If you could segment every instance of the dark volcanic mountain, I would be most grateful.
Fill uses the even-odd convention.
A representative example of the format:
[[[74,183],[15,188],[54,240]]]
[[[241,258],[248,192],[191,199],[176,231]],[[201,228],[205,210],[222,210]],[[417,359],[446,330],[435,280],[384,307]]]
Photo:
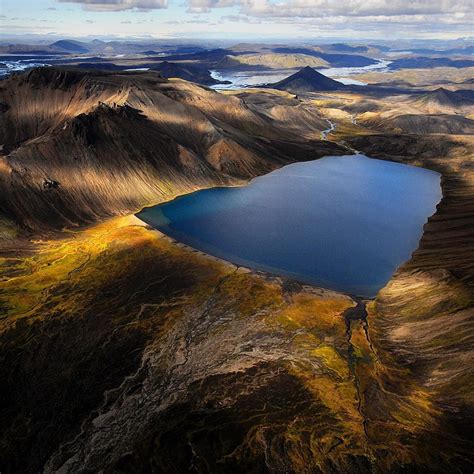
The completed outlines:
[[[220,81],[213,78],[207,68],[195,64],[179,63],[173,63],[166,61],[158,64],[154,63],[146,63],[135,66],[137,68],[147,68],[152,71],[158,71],[163,78],[178,78],[204,85],[211,85],[228,83],[228,81]],[[130,65],[118,65],[112,62],[89,62],[82,62],[70,67],[82,70],[93,71],[103,71],[112,72],[125,71],[129,70],[133,72],[134,67]]]
[[[265,87],[299,93],[309,92],[328,91],[343,89],[345,86],[341,83],[323,75],[312,68],[307,66],[296,73],[274,84],[267,84]]]
[[[220,61],[227,55],[233,54],[233,50],[218,48],[217,49],[207,50],[184,54],[180,53],[168,55],[162,58],[168,61],[199,61],[199,63],[208,66],[206,67],[211,67],[215,65]],[[161,59],[160,57],[155,59]]]
[[[52,48],[61,50],[65,52],[72,53],[86,53],[90,51],[83,43],[77,41],[71,40],[60,40],[55,42],[50,45]]]
[[[192,65],[184,63],[181,64],[165,61],[149,69],[157,71],[165,78],[180,78],[192,82],[194,82],[205,85],[213,85],[227,82],[217,80],[212,77],[208,69],[196,65]]]

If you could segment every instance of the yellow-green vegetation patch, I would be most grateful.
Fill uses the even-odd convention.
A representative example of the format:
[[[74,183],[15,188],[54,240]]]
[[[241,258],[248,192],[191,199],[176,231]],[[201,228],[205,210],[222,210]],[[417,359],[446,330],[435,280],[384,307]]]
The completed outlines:
[[[292,296],[291,303],[278,314],[277,319],[278,323],[289,328],[300,328],[320,330],[324,332],[343,334],[345,330],[342,313],[354,304],[348,299],[343,297],[323,298],[309,293],[303,292]]]
[[[322,359],[326,367],[327,367],[342,377],[347,377],[349,374],[347,360],[344,358],[331,346],[323,344],[312,350],[311,354],[315,357]]]
[[[18,234],[18,229],[16,225],[12,221],[5,217],[0,214],[0,248],[1,246],[1,240],[10,240],[15,238]]]
[[[357,452],[365,450],[365,441],[362,416],[358,410],[357,395],[356,388],[351,377],[345,372],[345,377],[334,377],[331,373],[323,374],[315,373],[311,365],[300,365],[290,367],[291,372],[302,381],[315,398],[325,405],[340,422],[340,428],[333,431],[334,434],[338,433],[340,437],[344,440],[344,444],[352,445]]]
[[[94,300],[100,288],[114,281],[126,288],[129,275],[141,268],[145,271],[149,262],[158,257],[167,256],[169,266],[173,263],[192,269],[192,264],[201,259],[197,269],[209,269],[208,275],[204,270],[193,292],[193,299],[198,300],[208,293],[202,289],[217,283],[221,275],[229,271],[228,267],[215,261],[202,262],[203,258],[192,252],[187,252],[183,259],[183,249],[160,237],[158,233],[147,230],[144,226],[136,225],[138,221],[133,217],[120,217],[78,232],[70,232],[58,239],[37,242],[37,249],[33,254],[17,260],[3,259],[0,263],[9,270],[13,270],[14,276],[0,281],[0,304],[5,310],[4,319],[10,323],[17,318],[41,317],[40,306],[54,307],[64,313],[82,310],[89,300]],[[63,294],[63,288],[67,284],[68,294]]]
[[[283,302],[281,288],[278,284],[267,281],[263,278],[247,272],[236,271],[225,279],[220,286],[219,291],[224,294],[224,300],[237,307],[239,313],[243,316],[248,316],[263,310],[276,310]]]

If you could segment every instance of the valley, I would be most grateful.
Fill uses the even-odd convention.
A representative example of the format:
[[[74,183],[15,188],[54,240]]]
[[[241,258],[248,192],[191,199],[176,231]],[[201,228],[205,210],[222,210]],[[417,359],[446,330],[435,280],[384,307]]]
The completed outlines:
[[[0,309],[2,420],[0,471],[13,472],[471,472],[474,464],[471,429],[474,424],[473,373],[474,277],[474,106],[469,67],[443,67],[443,76],[417,68],[357,74],[354,78],[369,85],[345,84],[325,75],[321,67],[363,67],[375,64],[373,49],[340,52],[341,45],[293,50],[242,45],[228,50],[168,51],[167,63],[187,64],[187,78],[165,77],[156,70],[132,71],[80,67],[76,60],[11,75],[0,82]],[[370,158],[432,170],[441,175],[442,199],[425,225],[417,248],[376,295],[359,297],[216,258],[166,236],[134,215],[143,209],[201,189],[242,186],[256,177],[329,156],[353,155],[356,150]],[[195,74],[228,64],[232,55],[260,75],[263,62],[289,67],[285,79],[264,81],[264,86],[216,90],[191,82]],[[118,67],[143,67],[143,58],[113,59]],[[235,224],[233,235],[249,229]]]

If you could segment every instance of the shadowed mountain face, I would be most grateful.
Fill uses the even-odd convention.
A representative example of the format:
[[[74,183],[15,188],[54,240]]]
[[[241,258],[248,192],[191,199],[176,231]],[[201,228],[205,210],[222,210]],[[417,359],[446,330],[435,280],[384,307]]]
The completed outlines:
[[[185,63],[181,64],[173,63],[165,61],[149,69],[157,71],[164,77],[169,78],[178,78],[204,85],[213,85],[223,83],[225,82],[214,79],[210,74],[209,70],[204,67],[196,65],[190,65]]]
[[[60,40],[51,44],[50,47],[56,49],[69,53],[87,53],[89,50],[85,44],[77,41],[69,40]]]
[[[326,142],[313,142],[301,138],[296,130],[286,131],[277,121],[250,108],[237,97],[228,97],[187,82],[169,82],[156,73],[134,74],[95,73],[44,68],[5,80],[0,91],[1,114],[0,141],[4,146],[0,172],[1,210],[21,225],[33,228],[49,226],[60,227],[86,223],[108,216],[136,210],[146,204],[205,186],[236,183],[296,160],[310,160],[322,155],[342,153],[343,148]]]
[[[332,91],[345,88],[345,86],[341,83],[325,76],[308,66],[302,69],[296,73],[283,80],[273,84],[269,84],[265,86],[270,88],[298,93],[324,91]]]
[[[326,67],[358,67],[371,65],[376,63],[377,61],[371,58],[359,55],[351,54],[332,54],[333,49],[328,48],[329,53],[318,50],[317,49],[292,47],[265,47],[255,44],[237,46],[229,49],[221,49],[221,48],[188,54],[182,54],[168,55],[165,59],[169,61],[178,61],[185,60],[198,61],[208,67],[224,68],[231,69],[247,68],[251,66],[282,67],[285,63],[290,64],[292,54],[297,60],[298,56],[313,58],[315,66]],[[287,58],[282,58],[278,61],[278,55],[287,56]]]
[[[393,70],[400,69],[413,69],[426,68],[447,67],[462,68],[474,66],[474,61],[470,59],[453,59],[436,57],[438,58],[424,57],[415,57],[411,58],[403,58],[394,60],[388,67]]]
[[[433,91],[427,93],[418,98],[418,103],[426,105],[436,105],[455,108],[474,105],[474,91],[466,90],[451,91],[441,87]]]
[[[213,78],[207,68],[194,64],[180,63],[173,63],[165,61],[158,63],[146,63],[140,64],[135,67],[132,65],[120,65],[110,61],[105,62],[95,61],[91,61],[85,62],[79,62],[70,67],[86,71],[97,71],[118,72],[122,71],[131,72],[142,69],[147,70],[156,71],[165,78],[179,78],[188,81],[208,86],[218,84],[228,83],[228,81],[220,81]]]
[[[424,134],[441,133],[457,135],[472,135],[474,132],[474,121],[462,116],[444,114],[437,110],[437,113],[431,114],[407,114],[392,116],[381,115],[361,120],[363,124],[378,130],[384,130],[394,132],[402,132],[408,134]]]
[[[163,58],[168,61],[178,60],[180,61],[185,60],[198,61],[202,64],[212,67],[220,61],[225,57],[233,53],[233,51],[228,49],[216,48],[218,49],[206,50],[193,53],[183,54],[174,54],[168,55]]]
[[[384,110],[368,110],[358,116],[358,123],[374,129],[390,132],[412,134],[428,134],[439,133],[457,135],[472,135],[474,131],[474,122],[472,118],[474,108],[473,91],[467,90],[451,91],[443,88],[439,88],[435,90],[403,97],[398,100],[398,107],[395,111],[393,106],[387,105]]]
[[[346,52],[355,53],[353,52],[362,53],[367,52],[369,48],[366,46],[353,46],[342,43],[333,43],[335,44],[328,45],[327,48],[328,49],[339,52]]]

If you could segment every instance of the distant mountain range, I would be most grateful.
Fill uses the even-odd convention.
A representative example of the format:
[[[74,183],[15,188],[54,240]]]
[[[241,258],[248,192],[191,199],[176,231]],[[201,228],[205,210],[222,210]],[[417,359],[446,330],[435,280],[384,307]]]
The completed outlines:
[[[462,47],[447,49],[440,49],[422,48],[410,49],[411,53],[417,54],[428,55],[433,55],[431,54],[440,55],[444,55],[448,56],[457,55],[470,55],[474,54],[474,46],[466,46]],[[399,50],[402,51],[404,50]]]
[[[227,55],[214,67],[218,70],[222,70],[226,69],[233,70],[259,70],[264,68],[273,69],[295,69],[307,66],[311,67],[324,68],[329,66],[328,62],[319,57],[305,54],[300,54],[264,53],[266,54],[234,55]]]
[[[474,60],[470,59],[454,59],[437,57],[439,58],[425,57],[412,57],[408,58],[395,59],[388,67],[393,70],[402,69],[419,69],[423,68],[446,67],[462,68],[467,67],[474,67]]]
[[[206,68],[198,65],[183,63],[180,64],[164,61],[150,68],[150,70],[158,71],[164,78],[178,78],[204,85],[212,85],[229,83],[229,81],[221,81],[214,79]]]
[[[68,40],[61,40],[55,42],[50,45],[51,48],[58,49],[62,50],[69,53],[80,53],[78,54],[86,53],[90,51],[84,44],[78,41]]]
[[[285,54],[303,54],[320,58],[328,63],[333,67],[363,67],[378,63],[377,60],[363,56],[352,54],[335,54],[323,52],[308,48],[277,47],[279,48],[274,48],[274,53]]]
[[[237,68],[248,66],[249,55],[253,57],[251,66],[267,68],[278,67],[290,62],[290,56],[295,56],[293,63],[298,61],[297,55],[304,55],[314,59],[306,61],[306,65],[326,67],[363,67],[376,63],[381,51],[372,46],[352,46],[341,43],[330,45],[299,47],[289,47],[280,45],[243,44],[225,48],[205,48],[196,45],[182,44],[173,44],[156,41],[107,41],[95,40],[87,42],[68,39],[62,39],[49,44],[34,45],[28,44],[8,44],[0,45],[0,54],[33,54],[56,55],[78,55],[82,54],[106,56],[137,54],[147,56],[152,60],[181,61],[189,61],[198,62],[209,69],[213,69],[221,65],[228,68],[229,64]],[[232,63],[235,58],[243,58],[236,64]],[[368,53],[371,57],[364,56],[358,53]],[[277,59],[269,62],[270,55]],[[261,55],[262,61],[257,60]],[[297,64],[292,67],[303,66]],[[286,55],[286,59],[281,56]]]
[[[90,61],[88,62],[79,62],[70,66],[74,68],[91,71],[104,71],[113,72],[141,69],[155,71],[159,72],[162,77],[167,78],[178,78],[204,85],[228,84],[230,81],[221,81],[213,78],[208,70],[198,64],[176,63],[165,61],[158,63],[144,63],[134,67],[131,65],[118,65],[112,62],[103,62]]]

